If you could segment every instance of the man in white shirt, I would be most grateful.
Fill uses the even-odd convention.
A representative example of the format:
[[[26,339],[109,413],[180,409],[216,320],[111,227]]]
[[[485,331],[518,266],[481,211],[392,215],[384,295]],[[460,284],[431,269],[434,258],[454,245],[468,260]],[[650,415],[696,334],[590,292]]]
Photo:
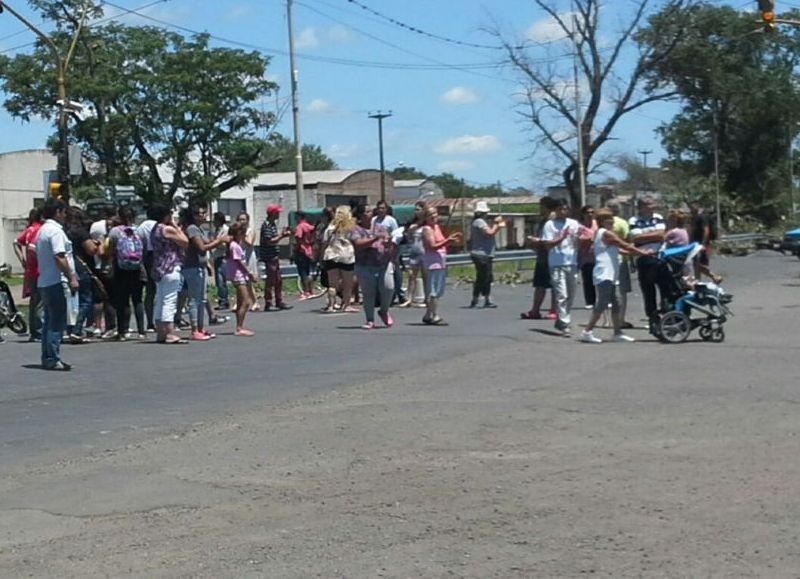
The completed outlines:
[[[555,295],[558,314],[555,327],[565,337],[571,337],[571,309],[576,289],[577,269],[577,235],[580,223],[569,217],[570,211],[569,203],[565,200],[558,200],[556,204],[554,218],[547,221],[544,227],[542,237],[542,243],[549,249],[548,258],[552,289]]]
[[[71,365],[64,363],[60,358],[60,344],[67,325],[67,310],[66,291],[77,292],[79,285],[73,259],[72,245],[63,228],[67,215],[67,204],[54,199],[48,199],[43,209],[44,222],[35,245],[39,262],[39,274],[37,285],[44,308],[44,318],[41,345],[41,357],[42,367],[47,370],[64,371],[71,371]]]

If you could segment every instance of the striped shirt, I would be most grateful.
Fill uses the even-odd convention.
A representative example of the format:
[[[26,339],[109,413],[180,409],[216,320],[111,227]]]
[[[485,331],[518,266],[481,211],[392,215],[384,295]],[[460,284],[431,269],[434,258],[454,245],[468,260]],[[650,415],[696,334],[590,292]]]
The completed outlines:
[[[261,227],[260,234],[260,244],[258,252],[258,257],[260,261],[265,262],[274,260],[279,258],[280,254],[280,249],[278,245],[270,241],[279,235],[277,223],[271,223],[266,219]]]
[[[658,251],[661,245],[661,241],[641,242],[643,243],[636,242],[636,236],[651,233],[658,231],[666,232],[666,227],[664,219],[659,213],[653,213],[651,217],[647,218],[639,216],[631,217],[629,221],[630,231],[630,236],[635,246],[644,250],[651,249],[654,251]]]

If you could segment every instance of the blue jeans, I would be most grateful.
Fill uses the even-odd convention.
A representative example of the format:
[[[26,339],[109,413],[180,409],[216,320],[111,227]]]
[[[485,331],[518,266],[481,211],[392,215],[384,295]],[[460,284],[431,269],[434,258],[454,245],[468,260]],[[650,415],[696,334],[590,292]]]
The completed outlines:
[[[188,306],[190,321],[192,327],[199,330],[205,328],[205,310],[207,283],[207,273],[205,267],[191,267],[183,269],[183,276],[187,285],[188,293]]]
[[[44,318],[42,330],[41,351],[41,358],[42,366],[47,368],[54,367],[60,360],[60,345],[66,327],[67,317],[67,306],[65,296],[65,291],[61,283],[39,289],[41,301],[44,307]]]
[[[225,268],[226,258],[222,257],[217,257],[214,261],[214,270],[215,282],[217,289],[217,299],[219,307],[227,308],[229,305],[229,294],[225,272]]]
[[[40,291],[38,288],[34,288],[31,293],[29,304],[29,334],[31,338],[37,339],[41,338],[44,313],[40,295]]]
[[[81,336],[87,321],[91,321],[93,316],[94,303],[93,294],[94,287],[92,278],[88,272],[78,271],[79,288],[78,290],[79,304],[78,315],[75,325],[68,328],[68,333],[72,335]]]

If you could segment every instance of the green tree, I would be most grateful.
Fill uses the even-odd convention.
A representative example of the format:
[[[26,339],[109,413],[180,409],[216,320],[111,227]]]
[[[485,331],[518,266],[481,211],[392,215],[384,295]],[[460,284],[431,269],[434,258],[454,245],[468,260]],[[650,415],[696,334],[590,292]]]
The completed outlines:
[[[265,78],[269,60],[256,52],[210,47],[207,34],[189,38],[157,28],[113,24],[91,27],[81,35],[68,80],[71,98],[86,105],[84,113],[73,115],[69,141],[81,144],[94,170],[84,180],[110,185],[133,185],[145,199],[171,198],[179,188],[187,188],[198,199],[210,199],[253,178],[264,165],[269,165],[269,141],[264,137],[274,121],[273,114],[262,112],[258,102],[276,86]],[[32,53],[0,58],[0,79],[8,97],[3,106],[13,115],[26,121],[37,115],[50,120],[56,115],[54,72],[46,47],[39,42]],[[35,6],[56,25],[51,35],[57,46],[66,47],[75,28],[74,9],[78,0],[36,0]],[[95,17],[102,12],[95,8]]]
[[[655,65],[649,76],[652,82],[668,81],[675,86],[681,101],[681,112],[659,129],[669,158],[666,166],[689,177],[710,178],[715,174],[715,145],[718,152],[721,191],[730,199],[722,204],[755,215],[768,222],[776,220],[782,211],[789,182],[789,141],[796,137],[800,93],[795,84],[794,71],[800,60],[800,29],[792,27],[778,30],[771,34],[754,33],[757,27],[753,14],[741,13],[733,8],[704,4],[688,8],[680,18],[666,12],[651,18],[651,27],[641,32],[637,39],[643,46],[658,47],[663,41],[665,29],[681,27],[684,36],[668,56]],[[796,18],[798,14],[789,14],[784,17]]]
[[[283,135],[277,133],[268,138],[268,143],[262,153],[263,170],[267,172],[290,172],[295,170],[295,147],[293,142]],[[333,170],[338,168],[335,161],[326,155],[319,146],[305,143],[302,147],[303,167],[305,171],[314,171]]]

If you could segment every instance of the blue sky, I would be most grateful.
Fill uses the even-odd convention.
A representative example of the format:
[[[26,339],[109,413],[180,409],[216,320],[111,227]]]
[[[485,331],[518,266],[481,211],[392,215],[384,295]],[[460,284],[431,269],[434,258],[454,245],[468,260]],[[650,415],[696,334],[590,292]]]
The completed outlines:
[[[380,109],[394,114],[383,122],[386,167],[414,166],[432,174],[447,170],[476,184],[501,182],[505,188],[524,186],[539,191],[555,181],[548,171],[561,166],[542,154],[532,161],[530,138],[518,115],[520,85],[513,70],[491,65],[504,58],[501,51],[457,44],[416,33],[358,7],[360,3],[402,23],[446,38],[479,45],[494,45],[498,42],[486,29],[500,29],[507,37],[525,38],[546,43],[531,54],[538,59],[558,57],[556,66],[570,70],[569,45],[553,39],[553,25],[531,0],[403,0],[295,0],[294,23],[300,84],[302,139],[321,146],[343,168],[378,167],[377,123],[367,115]],[[264,100],[263,107],[284,112],[277,130],[291,137],[291,115],[286,105],[290,96],[286,6],[284,0],[167,0],[156,3],[146,0],[114,0],[113,4],[142,13],[160,22],[125,13],[106,4],[106,16],[118,15],[127,25],[178,25],[220,37],[213,42],[224,47],[226,38],[256,46],[272,56],[268,75],[280,85],[279,93]],[[675,111],[674,105],[658,104],[646,107],[620,124],[606,153],[653,150],[648,164],[655,165],[662,153],[655,128]],[[3,110],[0,114],[0,151],[41,147],[52,128],[41,121],[24,124],[13,119]],[[33,41],[33,35],[6,13],[0,17],[0,50],[11,55],[16,47]],[[623,23],[616,12],[605,11],[609,35]],[[12,6],[24,10],[38,25],[41,21],[22,0],[7,0]],[[554,0],[559,10],[569,11],[569,0]],[[613,8],[632,4],[631,0],[614,1]]]

